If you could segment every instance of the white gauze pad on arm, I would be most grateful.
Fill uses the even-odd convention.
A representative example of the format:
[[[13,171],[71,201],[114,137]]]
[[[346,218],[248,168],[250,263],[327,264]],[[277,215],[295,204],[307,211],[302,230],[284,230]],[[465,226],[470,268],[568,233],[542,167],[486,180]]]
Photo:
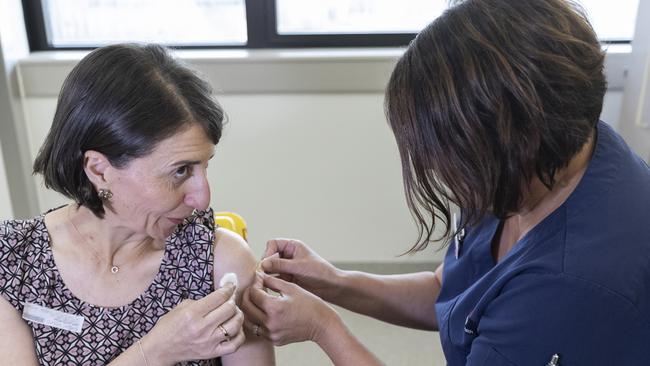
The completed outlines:
[[[234,284],[234,288],[238,286],[238,279],[236,274],[231,272],[228,273],[225,273],[222,277],[219,282],[219,288],[223,287],[224,286],[228,283]]]

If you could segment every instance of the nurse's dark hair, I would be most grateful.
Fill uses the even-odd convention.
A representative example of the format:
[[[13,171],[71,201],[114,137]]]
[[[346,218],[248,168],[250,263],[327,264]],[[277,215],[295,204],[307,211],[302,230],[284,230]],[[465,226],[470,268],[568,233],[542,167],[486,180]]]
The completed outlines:
[[[114,167],[123,168],[134,159],[150,154],[158,143],[194,124],[199,124],[213,143],[217,144],[221,136],[224,119],[224,111],[212,97],[212,90],[208,83],[187,67],[172,57],[169,50],[159,45],[117,44],[96,49],[83,58],[72,70],[63,83],[51,128],[34,162],[33,173],[43,174],[45,186],[65,195],[88,208],[98,217],[103,217],[105,213],[103,204],[84,170],[84,152],[91,150],[103,153]]]
[[[447,11],[419,33],[399,60],[390,78],[385,99],[386,116],[395,135],[401,158],[404,184],[408,205],[418,225],[419,237],[409,252],[421,250],[431,241],[441,239],[447,244],[455,229],[451,227],[451,206],[456,205],[463,213],[461,227],[476,224],[490,212],[499,218],[506,218],[521,207],[522,194],[533,177],[538,177],[548,188],[553,186],[556,172],[565,167],[588,140],[599,118],[607,83],[603,71],[604,53],[584,12],[576,3],[562,0],[468,0],[453,3]],[[440,223],[444,228],[438,237],[433,231]]]

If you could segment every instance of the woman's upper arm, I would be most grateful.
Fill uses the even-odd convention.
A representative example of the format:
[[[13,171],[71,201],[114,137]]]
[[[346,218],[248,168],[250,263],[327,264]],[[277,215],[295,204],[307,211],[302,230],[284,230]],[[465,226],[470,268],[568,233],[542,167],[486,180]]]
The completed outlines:
[[[224,273],[234,272],[238,276],[237,303],[241,304],[241,297],[245,289],[251,285],[254,281],[257,262],[245,241],[237,234],[225,229],[218,228],[215,232],[214,259],[214,282],[217,286]],[[223,366],[246,365],[274,365],[274,350],[272,344],[260,337],[251,334],[248,328],[244,327],[246,334],[246,341],[235,353],[222,357]]]
[[[4,298],[0,296],[0,324],[3,324],[0,328],[0,364],[5,365],[38,365],[34,345],[32,334],[29,326],[22,318],[19,312]]]
[[[257,262],[245,241],[237,234],[231,231],[217,227],[215,234],[214,257],[214,282],[217,287],[224,274],[231,272],[236,274],[238,279],[237,298],[238,304],[243,290],[252,284],[254,279]]]

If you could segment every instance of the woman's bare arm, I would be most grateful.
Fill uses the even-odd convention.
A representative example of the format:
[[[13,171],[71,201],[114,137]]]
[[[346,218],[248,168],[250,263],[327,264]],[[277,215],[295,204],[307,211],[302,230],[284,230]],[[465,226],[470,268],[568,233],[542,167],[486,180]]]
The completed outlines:
[[[3,324],[0,328],[0,364],[5,365],[16,365],[37,366],[40,364],[37,360],[32,333],[28,324],[22,318],[20,313],[4,298],[0,297],[0,324]]]
[[[237,297],[237,304],[241,304],[241,297],[243,293],[254,281],[257,262],[245,241],[238,235],[225,229],[218,228],[216,232],[214,258],[214,278],[216,286],[224,274],[231,272],[236,274],[238,278]],[[234,353],[221,358],[224,366],[253,365],[275,365],[274,349],[272,344],[263,338],[252,334],[251,330],[244,327],[246,334],[246,342]]]

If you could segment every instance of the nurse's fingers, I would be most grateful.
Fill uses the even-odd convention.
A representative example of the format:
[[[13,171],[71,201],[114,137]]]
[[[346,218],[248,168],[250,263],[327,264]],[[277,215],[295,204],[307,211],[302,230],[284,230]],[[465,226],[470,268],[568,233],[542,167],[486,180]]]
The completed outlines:
[[[244,293],[242,299],[241,308],[245,315],[246,319],[254,323],[259,324],[265,323],[267,318],[266,314],[263,309],[258,306],[251,298],[251,293],[258,291],[265,292],[262,290],[257,288],[249,287]]]
[[[299,240],[283,238],[275,238],[268,241],[265,252],[263,258],[269,257],[276,253],[278,253],[281,258],[289,259],[293,258],[297,248],[301,245],[304,245]]]
[[[263,289],[250,287],[248,290],[248,297],[252,305],[253,305],[266,314],[268,308],[273,305],[271,304],[278,299],[274,296],[269,294]]]

